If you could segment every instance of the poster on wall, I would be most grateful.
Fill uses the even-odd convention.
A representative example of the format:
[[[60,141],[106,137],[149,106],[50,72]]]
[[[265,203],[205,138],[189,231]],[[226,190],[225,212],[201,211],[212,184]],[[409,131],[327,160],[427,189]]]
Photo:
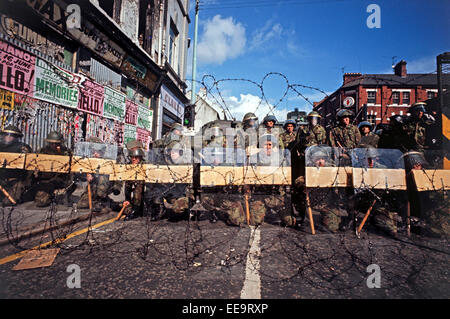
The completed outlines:
[[[125,122],[126,124],[137,125],[138,115],[138,105],[132,101],[127,99],[126,102],[126,109]]]
[[[152,111],[145,107],[141,106],[139,106],[138,111],[138,117],[137,126],[148,131],[151,131],[152,123]]]
[[[78,109],[81,111],[100,116],[104,115],[103,114],[104,92],[104,87],[97,83],[90,80],[85,80],[82,86],[80,87]]]
[[[2,88],[16,93],[27,94],[32,94],[34,82],[36,57],[3,41],[0,41],[0,88]]]
[[[14,110],[15,99],[14,98],[14,92],[9,91],[2,89],[0,89],[0,108],[3,109],[10,110]]]
[[[124,145],[126,145],[129,141],[134,140],[137,138],[137,133],[136,126],[128,124],[125,124],[124,127]]]
[[[126,104],[126,96],[122,93],[118,91],[112,89],[108,87],[104,87],[104,97],[103,116],[117,121],[124,122],[125,118]]]
[[[149,149],[149,145],[151,141],[151,132],[149,131],[138,127],[136,130],[136,135],[137,135],[136,139],[139,141],[141,141],[144,146],[144,147],[147,151]]]
[[[79,92],[76,83],[80,81],[77,76],[54,66],[41,59],[37,58],[36,62],[35,89],[33,96],[38,99],[72,108],[77,108],[78,104],[78,98]]]

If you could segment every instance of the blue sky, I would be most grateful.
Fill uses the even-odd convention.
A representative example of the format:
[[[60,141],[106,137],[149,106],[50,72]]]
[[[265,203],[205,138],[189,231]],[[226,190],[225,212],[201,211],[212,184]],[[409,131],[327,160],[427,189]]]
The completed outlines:
[[[203,0],[199,15],[199,25],[197,57],[197,80],[201,79],[203,75],[212,75],[217,80],[233,78],[250,80],[259,83],[268,72],[282,73],[290,83],[314,87],[328,93],[334,92],[342,83],[342,72],[380,73],[391,73],[392,57],[397,62],[402,59],[406,60],[408,73],[427,73],[435,71],[436,55],[450,50],[450,0],[421,1],[417,0],[375,0],[371,1],[353,0],[260,0]],[[226,105],[238,120],[245,113],[257,109],[258,116],[262,117],[275,105],[274,115],[285,121],[285,113],[297,107],[308,112],[312,106],[291,89],[285,97],[286,81],[283,76],[271,75],[264,81],[264,93],[268,102],[261,102],[261,93],[256,86],[244,81],[220,81],[220,96],[215,92],[208,92],[211,99]],[[377,4],[380,9],[381,28],[371,28],[367,27],[367,19],[373,13],[366,10],[370,4]],[[321,100],[325,95],[318,91],[298,87],[298,91],[312,102]],[[194,11],[192,7],[195,1],[191,0],[191,11],[190,38],[194,37]],[[192,70],[188,68],[187,80],[192,78]],[[229,5],[236,8],[219,8]]]

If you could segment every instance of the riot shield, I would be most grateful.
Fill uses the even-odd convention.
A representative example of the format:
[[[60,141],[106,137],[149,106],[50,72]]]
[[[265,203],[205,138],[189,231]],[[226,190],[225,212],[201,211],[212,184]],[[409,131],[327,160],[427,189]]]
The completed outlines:
[[[148,152],[146,164],[147,166],[145,184],[145,193],[144,198],[146,206],[146,212],[151,218],[154,221],[164,218],[171,220],[178,220],[187,218],[189,212],[189,208],[192,207],[194,199],[193,186],[193,155],[191,150],[185,143],[174,142],[164,149],[153,149]]]
[[[264,221],[279,223],[281,214],[282,216],[286,207],[290,215],[290,154],[278,151],[270,152],[264,149],[258,149],[250,154],[243,149],[224,149],[220,151],[206,148],[201,152],[212,156],[204,156],[204,160],[201,164],[200,176],[201,174],[202,202],[203,206],[231,225],[258,225]]]
[[[430,151],[420,152],[408,152],[403,155],[407,176],[408,196],[410,204],[411,218],[411,231],[417,233],[427,236],[434,237],[449,238],[450,234],[450,216],[449,211],[450,201],[449,197],[450,181],[450,170],[443,169],[443,162],[444,158],[449,156],[448,151]]]
[[[353,168],[352,179],[355,194],[354,198],[355,212],[357,219],[357,225],[356,234],[359,237],[364,226],[369,227],[373,227],[382,232],[395,236],[402,220],[407,223],[409,219],[407,215],[406,183],[404,165],[401,151],[394,149],[378,149],[372,148],[358,148],[353,150],[352,155],[352,164]]]
[[[118,150],[116,145],[90,142],[80,142],[75,145],[74,155],[71,164],[71,171],[75,173],[75,181],[83,183],[83,192],[78,200],[76,200],[77,208],[84,209],[88,208],[92,211],[99,211],[106,207],[115,208],[115,203],[108,195],[119,195],[123,185],[119,182],[110,181],[110,173],[114,171]]]
[[[352,168],[348,161],[351,157],[352,150],[348,149],[334,148],[326,146],[318,145],[309,147],[305,151],[305,159],[306,169],[305,180],[300,176],[296,181],[296,187],[303,188],[304,192],[301,208],[306,210],[310,222],[311,232],[315,234],[315,226],[313,212],[320,216],[320,222],[318,227],[333,233],[348,226],[349,218],[352,212],[351,192],[352,182],[351,176]]]

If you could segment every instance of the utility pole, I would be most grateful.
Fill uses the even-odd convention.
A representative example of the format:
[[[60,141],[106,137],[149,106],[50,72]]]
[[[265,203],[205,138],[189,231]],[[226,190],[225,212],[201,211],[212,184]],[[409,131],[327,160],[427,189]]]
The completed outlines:
[[[196,54],[197,48],[198,23],[199,1],[200,0],[196,0],[195,13],[194,35],[193,55],[192,72],[192,76],[191,97],[191,105],[195,105],[196,100],[196,96],[195,92],[196,88],[196,66],[197,58]]]

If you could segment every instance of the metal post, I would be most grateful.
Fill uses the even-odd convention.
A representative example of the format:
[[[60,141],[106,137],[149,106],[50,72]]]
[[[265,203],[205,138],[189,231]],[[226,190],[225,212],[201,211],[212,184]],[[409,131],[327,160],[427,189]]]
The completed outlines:
[[[193,57],[192,72],[192,76],[191,97],[191,104],[195,105],[196,101],[196,93],[195,95],[196,85],[195,81],[196,79],[196,65],[197,55],[196,57],[197,51],[197,44],[198,24],[198,20],[199,4],[199,0],[196,0],[195,14],[194,35]]]

